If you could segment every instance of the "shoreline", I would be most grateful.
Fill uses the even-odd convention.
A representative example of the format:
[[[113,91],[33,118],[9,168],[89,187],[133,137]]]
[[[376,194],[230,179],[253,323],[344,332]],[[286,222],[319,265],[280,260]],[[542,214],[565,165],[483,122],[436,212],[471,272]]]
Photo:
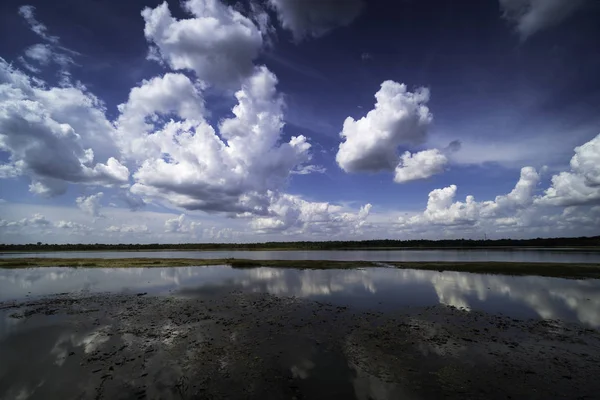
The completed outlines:
[[[539,276],[575,279],[600,279],[600,264],[511,262],[411,262],[341,261],[319,260],[256,260],[228,258],[224,259],[150,258],[38,258],[8,258],[0,260],[0,269],[12,269],[46,267],[97,268],[154,268],[227,265],[233,268],[256,268],[263,267],[309,269],[348,269],[378,267],[382,266],[403,269],[417,269],[424,270],[466,272],[473,273],[524,276]]]
[[[465,251],[517,251],[521,250],[530,251],[548,251],[571,252],[600,252],[600,246],[566,246],[562,247],[524,246],[484,246],[472,247],[450,246],[445,247],[441,246],[425,247],[407,246],[401,247],[359,247],[337,248],[313,248],[313,249],[289,247],[273,248],[268,247],[260,248],[179,248],[128,249],[44,249],[27,251],[23,250],[10,250],[0,251],[0,256],[4,254],[23,254],[56,253],[72,253],[105,252],[117,253],[158,252],[256,252],[263,251],[280,252],[297,251],[306,252],[329,251],[428,251],[430,250],[441,251],[447,250],[452,251],[460,250]]]

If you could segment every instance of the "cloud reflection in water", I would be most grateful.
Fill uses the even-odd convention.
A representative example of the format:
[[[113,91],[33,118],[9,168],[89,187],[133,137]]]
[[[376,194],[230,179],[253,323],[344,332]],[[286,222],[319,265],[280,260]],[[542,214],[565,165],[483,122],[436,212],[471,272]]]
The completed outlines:
[[[475,309],[517,316],[578,321],[593,327],[600,327],[600,280],[572,280],[542,277],[520,277],[449,272],[376,268],[345,270],[305,270],[269,268],[235,269],[223,266],[205,267],[151,268],[126,268],[120,269],[98,268],[43,268],[0,270],[0,301],[22,299],[29,295],[47,295],[65,292],[132,292],[141,291],[167,295],[170,291],[188,294],[205,290],[221,290],[240,289],[252,292],[265,292],[277,295],[292,296],[387,309],[409,306],[426,306],[440,303],[470,310]]]

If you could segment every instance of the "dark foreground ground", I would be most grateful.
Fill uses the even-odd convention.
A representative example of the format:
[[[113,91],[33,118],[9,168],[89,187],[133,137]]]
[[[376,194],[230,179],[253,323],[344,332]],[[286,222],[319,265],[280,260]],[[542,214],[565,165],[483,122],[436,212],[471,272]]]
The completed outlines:
[[[217,289],[212,293],[188,293],[186,298],[150,297],[146,295],[103,295],[84,297],[65,295],[22,303],[0,303],[0,316],[10,326],[0,344],[0,399],[391,399],[479,398],[484,399],[593,399],[600,393],[600,331],[553,321],[518,320],[443,306],[400,309],[393,313],[367,312],[304,300],[238,292],[220,293]]]

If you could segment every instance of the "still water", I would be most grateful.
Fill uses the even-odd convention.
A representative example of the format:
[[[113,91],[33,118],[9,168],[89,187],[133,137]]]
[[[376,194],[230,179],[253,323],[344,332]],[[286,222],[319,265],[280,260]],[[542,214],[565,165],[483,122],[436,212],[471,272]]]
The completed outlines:
[[[264,292],[276,295],[300,297],[361,308],[391,310],[409,306],[426,306],[443,304],[523,318],[557,319],[579,323],[596,328],[600,327],[600,280],[574,280],[533,276],[523,277],[415,270],[403,270],[391,268],[374,268],[343,270],[306,270],[273,268],[235,269],[228,266],[210,266],[204,267],[152,268],[98,268],[86,269],[62,268],[0,269],[0,301],[20,300],[37,296],[68,292],[85,294],[102,292],[125,293],[145,292],[158,295],[195,296],[207,291],[216,292],[236,289],[251,292]],[[7,333],[0,323],[0,337]]]
[[[118,252],[109,251],[18,253],[0,253],[0,258],[41,257],[58,258],[178,258],[219,259],[232,258],[262,260],[326,260],[349,261],[433,261],[466,262],[470,261],[523,262],[585,263],[600,263],[600,252],[596,251],[564,250],[534,249],[502,250],[428,250],[395,249],[391,250],[358,250],[298,251],[145,251]]]

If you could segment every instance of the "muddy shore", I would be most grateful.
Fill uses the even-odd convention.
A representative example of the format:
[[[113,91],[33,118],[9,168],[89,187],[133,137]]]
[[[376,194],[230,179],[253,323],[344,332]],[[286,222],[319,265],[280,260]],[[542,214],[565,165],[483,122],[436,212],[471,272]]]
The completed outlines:
[[[390,399],[479,398],[483,399],[554,398],[581,399],[595,397],[600,390],[600,380],[593,378],[600,374],[600,331],[558,321],[522,320],[441,305],[427,308],[407,307],[392,311],[359,310],[291,297],[204,289],[201,293],[189,292],[177,297],[154,297],[141,293],[131,295],[107,294],[84,297],[66,294],[28,301],[0,303],[0,318],[5,318],[9,327],[0,343],[0,399],[26,398],[31,399],[283,399]]]
[[[600,279],[600,264],[515,262],[395,262],[309,260],[256,260],[227,258],[223,259],[160,258],[13,258],[0,259],[0,268],[64,267],[85,268],[157,268],[191,266],[222,265],[228,265],[237,268],[246,268],[269,267],[305,269],[349,269],[371,267],[384,265],[400,269],[415,269],[439,271],[450,271],[523,276],[537,276],[558,277],[576,279],[584,279],[589,278]]]

